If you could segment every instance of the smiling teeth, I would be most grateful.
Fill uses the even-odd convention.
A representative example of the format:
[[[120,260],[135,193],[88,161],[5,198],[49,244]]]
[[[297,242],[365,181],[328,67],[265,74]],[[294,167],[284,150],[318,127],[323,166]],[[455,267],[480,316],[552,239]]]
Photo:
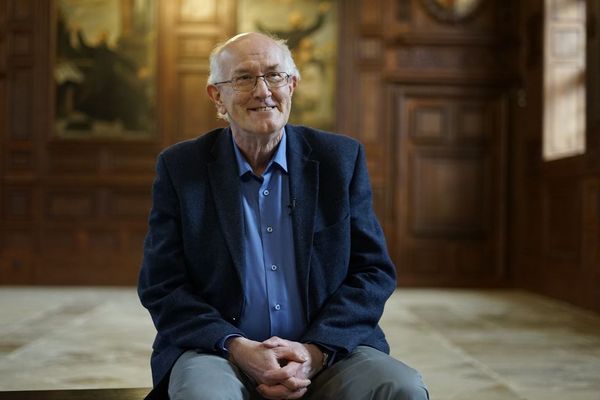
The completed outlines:
[[[258,111],[267,111],[273,109],[273,107],[261,107],[256,109]]]

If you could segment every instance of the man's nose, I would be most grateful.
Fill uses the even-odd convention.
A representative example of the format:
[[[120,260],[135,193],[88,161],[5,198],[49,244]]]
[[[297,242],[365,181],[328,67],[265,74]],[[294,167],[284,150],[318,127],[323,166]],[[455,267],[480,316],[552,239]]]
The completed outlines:
[[[259,96],[260,97],[265,96],[269,96],[271,93],[271,91],[265,77],[260,75],[257,79],[253,92],[255,96]]]

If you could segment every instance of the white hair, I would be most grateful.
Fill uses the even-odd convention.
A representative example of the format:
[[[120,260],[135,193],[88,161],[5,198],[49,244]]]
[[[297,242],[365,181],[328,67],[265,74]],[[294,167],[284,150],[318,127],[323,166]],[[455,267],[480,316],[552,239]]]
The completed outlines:
[[[220,56],[224,49],[230,44],[248,35],[253,34],[253,32],[245,32],[237,35],[224,42],[217,45],[212,51],[209,57],[210,71],[207,81],[207,86],[217,82],[226,80],[229,78],[223,76],[220,60]],[[300,79],[300,73],[294,61],[290,50],[286,43],[286,41],[271,35],[267,35],[262,33],[257,33],[273,40],[282,52],[284,58],[285,72],[295,77],[298,82]]]

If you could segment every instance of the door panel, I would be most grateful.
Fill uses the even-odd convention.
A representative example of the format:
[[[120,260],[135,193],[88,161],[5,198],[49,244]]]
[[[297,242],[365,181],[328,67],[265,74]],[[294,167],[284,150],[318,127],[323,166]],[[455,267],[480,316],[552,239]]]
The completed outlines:
[[[399,284],[462,285],[499,284],[504,275],[504,208],[505,186],[503,168],[505,158],[504,145],[506,133],[503,128],[505,99],[499,92],[492,90],[429,86],[393,86],[392,90],[395,110],[392,136],[396,139],[395,207],[396,225],[399,232],[392,247],[398,267]]]

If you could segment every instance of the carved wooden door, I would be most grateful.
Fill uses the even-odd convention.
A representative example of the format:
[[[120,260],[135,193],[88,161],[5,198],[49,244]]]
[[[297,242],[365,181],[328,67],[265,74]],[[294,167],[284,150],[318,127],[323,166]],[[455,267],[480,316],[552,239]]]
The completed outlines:
[[[400,87],[393,88],[394,110],[393,136],[395,140],[395,199],[394,203],[397,232],[392,248],[397,263],[399,282],[405,284],[450,285],[478,285],[497,282],[503,275],[504,264],[505,176],[505,100],[497,91],[478,88],[442,87],[438,86]]]

